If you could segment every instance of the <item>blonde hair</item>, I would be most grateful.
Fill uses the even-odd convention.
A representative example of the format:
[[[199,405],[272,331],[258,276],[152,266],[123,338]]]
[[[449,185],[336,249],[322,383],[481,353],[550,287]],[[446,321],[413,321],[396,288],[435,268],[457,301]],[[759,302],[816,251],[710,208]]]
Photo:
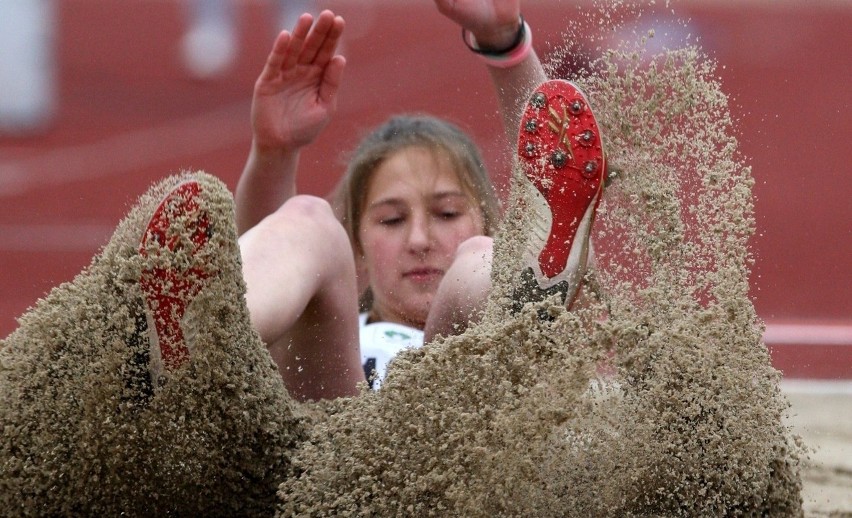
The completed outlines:
[[[342,223],[357,253],[362,251],[359,235],[360,221],[364,211],[368,186],[374,172],[382,163],[396,152],[409,147],[420,147],[446,156],[463,189],[476,203],[479,208],[484,225],[484,235],[493,235],[500,216],[500,204],[478,149],[470,137],[457,127],[449,122],[428,115],[400,115],[391,118],[368,135],[360,144],[350,160],[344,176],[335,193],[335,204]]]

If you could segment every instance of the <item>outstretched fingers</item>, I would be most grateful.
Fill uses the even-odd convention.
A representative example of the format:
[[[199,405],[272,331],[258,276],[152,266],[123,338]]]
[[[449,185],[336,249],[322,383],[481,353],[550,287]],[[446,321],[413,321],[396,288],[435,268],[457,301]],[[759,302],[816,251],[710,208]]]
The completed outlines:
[[[335,14],[328,10],[324,10],[318,17],[312,29],[308,35],[298,59],[298,64],[314,64],[320,66],[325,66],[331,59],[334,55],[344,27],[344,22],[342,17],[333,15]]]
[[[262,81],[269,81],[277,77],[282,67],[287,54],[287,49],[290,43],[291,37],[290,33],[286,31],[282,31],[277,37],[269,54],[265,65],[259,79]]]
[[[282,31],[276,38],[259,79],[262,83],[272,81],[279,77],[280,72],[293,68],[297,62],[312,24],[313,20],[311,14],[305,13],[298,20],[292,32]]]
[[[291,68],[301,61],[299,56],[303,53],[306,42],[312,32],[313,18],[310,14],[306,13],[301,15],[297,21],[296,25],[292,32],[290,43],[286,51],[284,60],[282,64],[282,69],[286,70]]]
[[[325,70],[318,92],[318,97],[320,101],[326,104],[333,104],[340,86],[343,72],[346,62],[343,56],[337,55],[331,58]]]
[[[282,31],[276,39],[260,78],[263,82],[276,79],[280,73],[288,71],[299,65],[315,65],[323,68],[331,63],[335,55],[344,27],[344,21],[342,17],[334,15],[331,11],[326,10],[321,13],[315,22],[312,16],[306,12],[299,18],[292,32]]]
[[[345,24],[344,19],[340,16],[334,16],[331,26],[316,54],[313,59],[318,64],[323,65],[330,62],[335,57],[344,30]]]

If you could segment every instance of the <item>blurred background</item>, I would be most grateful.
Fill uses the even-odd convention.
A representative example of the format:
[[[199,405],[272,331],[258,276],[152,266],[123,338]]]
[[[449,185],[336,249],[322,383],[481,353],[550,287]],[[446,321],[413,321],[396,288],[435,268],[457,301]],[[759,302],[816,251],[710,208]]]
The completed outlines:
[[[471,133],[482,148],[498,186],[506,186],[505,150],[496,101],[484,67],[464,48],[457,28],[442,17],[429,0],[241,0],[203,5],[183,0],[0,0],[0,319],[0,337],[15,329],[17,317],[55,285],[72,279],[92,259],[134,200],[155,181],[181,169],[204,169],[234,188],[250,144],[249,109],[252,89],[277,29],[290,26],[301,10],[332,9],[347,19],[343,50],[348,60],[338,113],[318,143],[304,154],[299,183],[303,192],[325,196],[340,176],[348,153],[367,130],[393,113],[425,111],[452,120]],[[645,23],[631,30],[656,29],[655,44],[665,45],[690,33],[719,65],[718,74],[730,99],[743,154],[754,169],[758,231],[754,239],[753,300],[768,329],[765,336],[775,364],[788,379],[852,380],[852,143],[852,30],[852,2],[843,0],[752,0],[736,2],[686,0],[643,7]],[[592,4],[586,1],[526,0],[523,13],[535,32],[534,46],[545,59],[561,42],[567,22]],[[671,24],[672,16],[687,23]]]

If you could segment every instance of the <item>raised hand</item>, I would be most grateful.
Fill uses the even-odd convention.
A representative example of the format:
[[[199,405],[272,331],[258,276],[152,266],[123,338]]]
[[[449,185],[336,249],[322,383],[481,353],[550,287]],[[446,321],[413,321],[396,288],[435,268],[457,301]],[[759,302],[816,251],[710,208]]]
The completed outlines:
[[[518,30],[518,22],[520,14],[520,0],[434,0],[438,9],[442,14],[473,34],[480,48],[487,49],[504,49],[514,40]]]
[[[292,32],[282,31],[276,39],[263,70],[255,83],[251,117],[255,146],[261,150],[272,151],[293,151],[313,141],[326,125],[335,111],[338,92],[346,59],[335,53],[344,28],[344,19],[327,10],[319,14],[315,22],[309,13],[301,16]]]
[[[437,9],[445,16],[457,24],[476,39],[473,43],[467,36],[464,41],[478,50],[505,55],[518,51],[511,58],[502,62],[498,59],[493,61],[492,56],[484,56],[498,99],[505,129],[511,146],[514,147],[517,137],[521,111],[533,89],[548,78],[532,46],[532,31],[524,32],[522,41],[518,42],[521,27],[519,23],[521,14],[520,0],[434,0]]]

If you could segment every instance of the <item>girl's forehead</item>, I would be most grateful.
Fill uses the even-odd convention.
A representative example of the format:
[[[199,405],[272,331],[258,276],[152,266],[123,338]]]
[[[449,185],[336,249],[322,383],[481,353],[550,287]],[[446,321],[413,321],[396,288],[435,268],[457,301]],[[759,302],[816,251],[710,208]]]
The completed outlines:
[[[420,147],[409,147],[396,152],[383,161],[374,171],[368,185],[367,199],[368,205],[385,197],[404,196],[430,196],[445,192],[462,192],[463,188],[456,172],[447,156],[442,153]]]

